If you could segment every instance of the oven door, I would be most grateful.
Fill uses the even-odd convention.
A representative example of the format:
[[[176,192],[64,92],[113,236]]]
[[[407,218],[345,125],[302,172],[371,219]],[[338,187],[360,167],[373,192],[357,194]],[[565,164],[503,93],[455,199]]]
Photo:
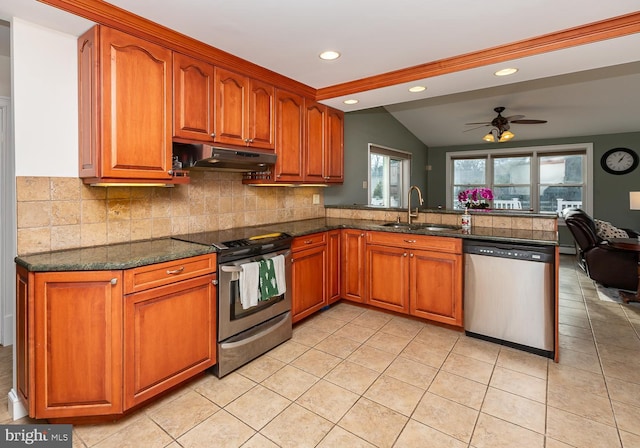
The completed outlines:
[[[287,249],[282,251],[274,252],[253,257],[220,264],[218,268],[218,341],[221,342],[230,337],[264,322],[274,317],[291,310],[291,251]],[[244,309],[240,299],[239,273],[242,269],[242,264],[272,258],[278,255],[284,255],[286,287],[286,293],[271,298],[265,301],[259,301],[258,305]]]

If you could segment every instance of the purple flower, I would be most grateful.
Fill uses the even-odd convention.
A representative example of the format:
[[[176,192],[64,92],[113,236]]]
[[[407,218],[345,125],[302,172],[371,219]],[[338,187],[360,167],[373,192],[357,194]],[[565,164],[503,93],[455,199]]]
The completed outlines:
[[[487,188],[473,188],[458,192],[458,200],[463,206],[467,207],[471,207],[485,201],[493,200],[493,193],[491,189]]]

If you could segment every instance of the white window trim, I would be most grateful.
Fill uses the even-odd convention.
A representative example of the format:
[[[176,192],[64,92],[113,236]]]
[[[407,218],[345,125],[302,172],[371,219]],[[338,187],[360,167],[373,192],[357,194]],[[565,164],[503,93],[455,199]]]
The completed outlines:
[[[399,185],[400,191],[407,191],[411,182],[410,175],[411,177],[411,166],[413,153],[407,151],[389,147],[373,143],[368,143],[367,146],[367,189],[367,203],[369,203],[372,194],[371,175],[371,153],[376,151],[372,151],[372,147],[379,148],[388,151],[396,153],[401,157],[407,160],[407,164],[403,164],[403,185]],[[400,207],[401,208],[407,207],[405,195],[400,195],[401,202]]]
[[[541,155],[546,155],[552,153],[557,153],[575,151],[585,151],[585,172],[586,180],[583,208],[588,214],[593,215],[593,143],[578,143],[574,144],[570,144],[524,147],[502,149],[478,150],[451,152],[446,152],[446,203],[449,209],[453,207],[452,187],[453,175],[452,159],[459,158],[470,158],[476,156],[498,156],[507,154],[515,156],[524,155],[533,155],[536,159]],[[534,186],[539,183],[539,176],[537,162],[532,169],[531,185]]]

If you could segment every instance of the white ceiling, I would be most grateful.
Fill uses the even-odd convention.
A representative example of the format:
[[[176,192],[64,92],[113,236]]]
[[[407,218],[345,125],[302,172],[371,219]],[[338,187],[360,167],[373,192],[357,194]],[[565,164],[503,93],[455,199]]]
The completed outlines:
[[[639,6],[638,0],[540,0],[525,2],[510,0],[449,0],[445,2],[369,0],[326,0],[319,2],[292,0],[254,0],[234,1],[212,0],[110,0],[113,4],[315,88],[320,88],[529,38],[637,11]],[[493,66],[488,66],[352,95],[361,101],[355,106],[345,106],[340,98],[328,99],[325,103],[347,111],[383,106],[429,147],[479,143],[487,128],[466,132],[466,122],[490,121],[495,115],[493,107],[506,106],[505,115],[518,115],[550,121],[542,125],[512,125],[517,140],[640,131],[640,38],[639,34],[548,53]],[[3,0],[0,6],[0,20],[15,16],[78,36],[92,24],[32,0]],[[339,50],[343,57],[331,62],[322,61],[316,56],[325,49]],[[506,66],[516,66],[521,70],[512,77],[498,78],[491,73]],[[422,94],[408,94],[407,87],[415,84],[428,86]]]

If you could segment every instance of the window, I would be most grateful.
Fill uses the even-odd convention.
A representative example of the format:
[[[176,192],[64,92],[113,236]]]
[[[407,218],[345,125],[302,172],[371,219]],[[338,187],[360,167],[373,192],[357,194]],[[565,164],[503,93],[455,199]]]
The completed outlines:
[[[562,209],[568,207],[580,207],[591,213],[592,193],[590,180],[592,176],[592,144],[577,144],[502,150],[474,151],[447,153],[447,203],[453,208],[460,208],[457,198],[458,192],[470,188],[484,187],[492,189],[494,196],[494,208],[519,208],[540,213],[561,213]]]
[[[403,200],[404,196],[402,192],[406,191],[408,187],[410,176],[410,169],[411,153],[407,152],[379,146],[373,144],[369,144],[369,170],[368,189],[369,205],[384,207],[405,207]]]

